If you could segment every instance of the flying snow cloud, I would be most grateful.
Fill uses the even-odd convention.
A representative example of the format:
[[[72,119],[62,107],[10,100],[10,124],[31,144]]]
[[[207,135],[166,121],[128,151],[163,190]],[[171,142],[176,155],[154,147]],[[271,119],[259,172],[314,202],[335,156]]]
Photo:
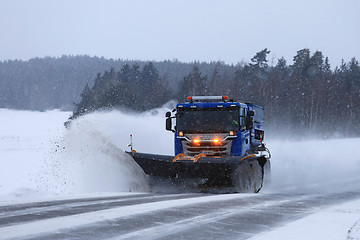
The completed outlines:
[[[112,192],[140,192],[149,191],[149,185],[148,178],[141,169],[130,156],[124,151],[129,150],[128,146],[130,143],[130,135],[133,135],[133,149],[144,152],[163,154],[173,154],[172,139],[172,133],[165,132],[164,120],[165,112],[169,110],[172,105],[171,102],[162,108],[154,109],[144,113],[126,113],[116,110],[104,112],[96,112],[80,117],[72,122],[69,128],[60,136],[53,146],[48,156],[45,160],[45,166],[42,170],[41,176],[42,180],[42,187],[49,191],[64,193]]]
[[[360,188],[359,180],[360,164],[360,156],[356,153],[356,149],[360,142],[358,137],[353,139],[312,140],[304,141],[290,141],[268,140],[268,146],[272,152],[272,183],[271,190],[279,193],[286,192],[309,193],[324,192],[350,191]]]

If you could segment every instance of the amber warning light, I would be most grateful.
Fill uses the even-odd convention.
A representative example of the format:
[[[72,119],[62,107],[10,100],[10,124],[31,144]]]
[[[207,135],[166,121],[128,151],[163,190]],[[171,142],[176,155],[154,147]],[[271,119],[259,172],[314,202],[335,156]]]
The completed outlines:
[[[216,144],[217,144],[221,141],[220,140],[216,138],[212,140],[214,141],[213,142]]]

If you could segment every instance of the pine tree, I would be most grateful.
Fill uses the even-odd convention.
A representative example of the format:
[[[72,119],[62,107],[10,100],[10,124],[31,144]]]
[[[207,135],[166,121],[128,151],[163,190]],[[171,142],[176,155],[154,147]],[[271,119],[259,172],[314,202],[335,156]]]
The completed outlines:
[[[144,66],[141,75],[140,81],[141,85],[139,91],[140,91],[140,95],[144,100],[141,107],[142,110],[146,110],[152,108],[157,105],[157,97],[158,96],[154,95],[156,89],[155,88],[156,82],[157,84],[160,80],[160,76],[157,70],[154,66],[152,62],[149,62],[148,64]]]
[[[76,104],[75,103],[76,108],[73,113],[73,115],[69,118],[71,119],[75,118],[86,113],[90,112],[94,110],[93,105],[92,96],[92,92],[88,84],[87,83],[83,91],[80,96],[81,96],[81,100],[80,103]]]
[[[220,73],[220,63],[217,63],[213,71],[211,79],[209,84],[208,91],[210,95],[223,95],[225,94],[225,90],[224,87],[225,82]]]
[[[269,61],[266,59],[268,54],[271,52],[266,49],[268,48],[266,48],[261,51],[257,53],[256,54],[251,60],[252,64],[250,64],[251,67],[260,68],[267,68],[268,66],[267,62]]]
[[[187,76],[186,75],[181,83],[181,85],[180,92],[178,96],[179,100],[182,100],[186,98],[186,96],[203,95],[205,95],[206,91],[206,85],[205,85],[207,78],[207,76],[202,76],[200,72],[198,66],[194,65],[192,70]]]

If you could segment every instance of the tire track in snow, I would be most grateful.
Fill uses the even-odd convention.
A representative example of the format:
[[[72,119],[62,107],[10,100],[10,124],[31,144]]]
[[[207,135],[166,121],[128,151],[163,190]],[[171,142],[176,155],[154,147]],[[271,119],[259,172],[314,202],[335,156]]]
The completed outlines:
[[[104,210],[96,211],[88,208],[89,212],[68,216],[52,218],[14,225],[0,228],[0,236],[4,239],[14,238],[43,240],[48,239],[110,239],[114,240],[121,239],[187,239],[191,238],[202,239],[231,239],[235,238],[244,239],[250,237],[257,233],[270,229],[288,221],[297,219],[309,214],[316,208],[360,197],[360,193],[344,193],[342,194],[304,195],[260,194],[203,195],[195,194],[186,198],[144,203],[136,203],[126,206],[118,206]]]
[[[207,203],[203,206],[194,206],[191,210],[191,206],[187,206],[183,208],[174,209],[173,214],[185,211],[197,213],[191,216],[188,212],[186,217],[179,216],[178,220],[160,223],[137,230],[132,229],[126,233],[118,231],[118,235],[110,240],[135,239],[208,239],[235,239],[245,239],[250,237],[257,233],[268,230],[290,220],[295,220],[311,213],[316,209],[340,201],[346,201],[355,197],[360,197],[360,194],[351,194],[313,195],[275,195],[277,194],[255,196],[249,199],[245,198],[234,199],[222,202],[221,205],[213,202]],[[126,221],[119,221],[114,229],[118,229]],[[108,238],[105,234],[102,238]],[[162,215],[170,214],[164,212]],[[100,231],[101,227],[95,230]],[[162,214],[158,211],[157,215]],[[148,221],[152,221],[150,217]]]
[[[244,213],[248,213],[257,209],[271,207],[284,204],[293,200],[273,200],[255,204],[228,208],[223,209],[219,209],[206,214],[200,215],[182,220],[172,223],[166,223],[159,226],[145,229],[138,231],[132,232],[121,236],[115,237],[109,240],[141,239],[157,239],[167,237],[170,235],[177,235],[182,232],[186,232],[192,228],[210,224],[211,223],[217,223],[227,218],[244,214]],[[183,238],[185,236],[180,234]],[[205,236],[208,237],[209,235]]]
[[[155,195],[151,194],[134,194],[133,196],[129,195],[125,196],[110,197],[79,199],[54,201],[50,202],[42,202],[31,204],[25,204],[5,206],[0,208],[0,226],[9,226],[21,223],[32,221],[64,216],[74,215],[94,211],[98,211],[121,206],[127,206],[146,203],[171,200],[176,199],[183,199],[200,195],[188,194]]]
[[[161,210],[144,214],[140,216],[130,216],[125,218],[117,219],[80,228],[74,231],[70,230],[40,238],[35,238],[38,240],[44,240],[48,238],[55,239],[76,239],[76,236],[81,236],[86,239],[109,239],[113,240],[124,239],[210,239],[237,238],[244,235],[250,237],[249,232],[255,232],[267,230],[273,224],[278,224],[279,219],[283,221],[284,217],[281,213],[273,213],[271,209],[288,207],[294,209],[299,216],[309,209],[304,202],[314,198],[303,195],[294,196],[278,195],[259,195],[243,196],[241,194],[236,198],[231,198],[220,201],[211,201],[198,204],[192,204],[184,206]],[[259,216],[261,212],[265,211],[269,208],[271,212],[265,216]],[[90,233],[97,233],[96,238]],[[249,219],[255,220],[255,223]],[[262,221],[262,224],[257,224]]]
[[[176,199],[152,202],[148,203],[134,204],[126,206],[118,206],[103,210],[94,211],[94,209],[89,208],[88,212],[67,216],[62,216],[58,217],[50,216],[46,219],[38,220],[30,222],[17,224],[15,225],[0,227],[0,235],[2,239],[21,238],[28,237],[32,235],[36,236],[35,239],[39,239],[39,235],[47,234],[67,229],[74,229],[79,228],[85,225],[96,224],[99,222],[110,221],[110,222],[117,219],[130,217],[166,209],[185,206],[195,204],[200,204],[215,201],[226,201],[226,200],[239,198],[239,195],[218,195],[210,196],[195,194],[191,194],[181,198],[177,195],[171,195]],[[51,237],[46,237],[46,239],[51,239]],[[91,237],[95,237],[92,233]]]
[[[151,196],[153,194],[149,193],[145,193],[143,194],[133,193],[135,194],[130,194],[114,196],[96,197],[77,198],[73,199],[68,199],[47,201],[43,201],[28,203],[9,204],[0,206],[0,216],[5,215],[10,212],[18,211],[42,207],[47,207],[59,205],[75,203],[79,202],[83,203],[85,202],[89,202],[105,200],[113,200],[130,198],[137,197]]]

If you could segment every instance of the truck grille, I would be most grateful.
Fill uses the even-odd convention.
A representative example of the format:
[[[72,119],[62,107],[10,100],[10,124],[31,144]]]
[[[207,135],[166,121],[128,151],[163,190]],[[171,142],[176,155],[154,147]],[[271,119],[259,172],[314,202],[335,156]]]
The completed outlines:
[[[222,140],[216,144],[211,141],[214,137],[214,135],[212,134],[204,134],[200,136],[198,135],[190,135],[190,134],[186,137],[191,140],[183,140],[182,141],[183,151],[185,155],[192,156],[194,156],[198,154],[203,153],[208,156],[229,156],[230,154],[232,140],[228,139],[229,140],[223,140],[227,135],[228,134],[217,134],[216,137]],[[192,140],[196,138],[199,138],[199,143],[194,143]]]

